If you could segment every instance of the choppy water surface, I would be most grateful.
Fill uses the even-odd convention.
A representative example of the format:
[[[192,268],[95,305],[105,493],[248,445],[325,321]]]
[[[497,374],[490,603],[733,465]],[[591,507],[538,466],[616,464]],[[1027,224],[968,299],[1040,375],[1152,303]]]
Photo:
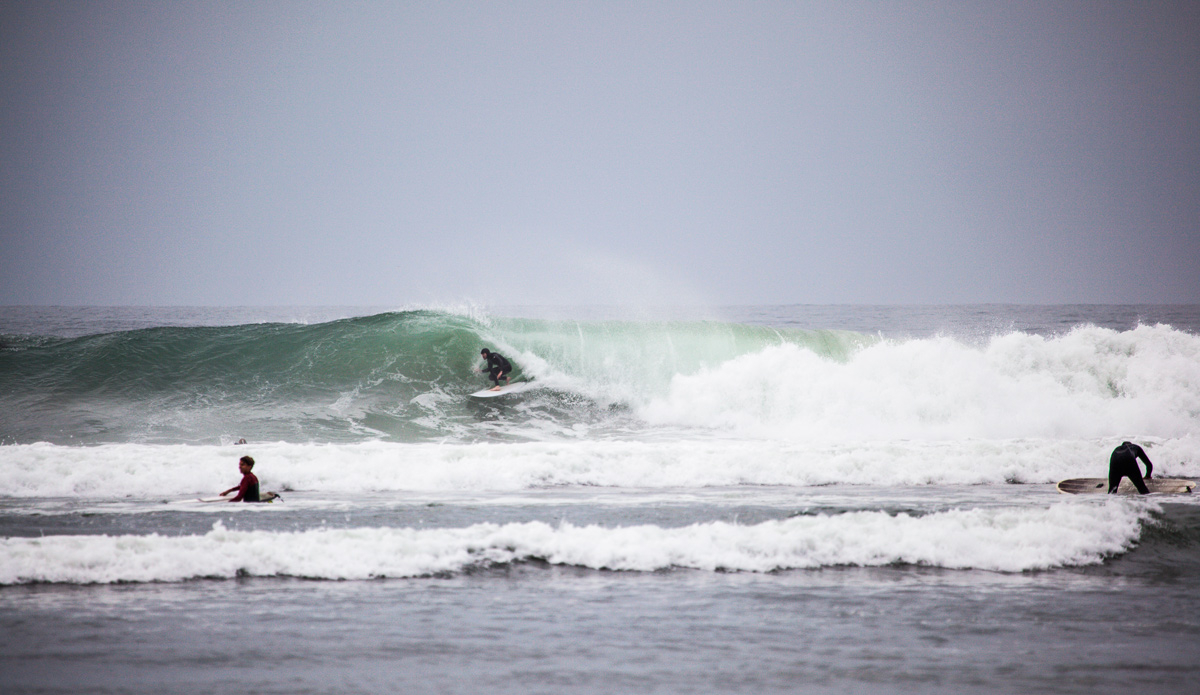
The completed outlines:
[[[9,692],[257,692],[460,692],[869,692],[1185,692],[1198,676],[1200,513],[1190,497],[1067,497],[1053,491],[1056,479],[1105,476],[1108,451],[1125,438],[1146,445],[1157,474],[1200,478],[1200,307],[759,307],[631,313],[608,310],[81,309],[7,308],[0,315],[0,682]],[[537,389],[516,397],[474,402],[481,346],[507,354]],[[253,455],[263,488],[284,493],[281,504],[236,505],[195,501],[235,484],[242,454]]]

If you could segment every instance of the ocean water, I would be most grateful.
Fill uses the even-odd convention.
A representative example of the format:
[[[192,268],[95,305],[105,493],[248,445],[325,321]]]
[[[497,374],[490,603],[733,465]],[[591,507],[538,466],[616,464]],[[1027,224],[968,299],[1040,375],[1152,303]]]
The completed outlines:
[[[287,308],[5,307],[0,315],[0,692],[36,693],[363,693],[1193,692],[1200,671],[1200,507],[1191,496],[1063,496],[1052,485],[1065,477],[1105,477],[1109,451],[1126,438],[1144,445],[1159,476],[1200,478],[1200,306],[982,306],[780,306],[648,309],[511,307]],[[468,397],[486,384],[477,353],[486,346],[509,357],[533,390],[486,401]],[[237,458],[252,454],[263,489],[281,492],[284,501],[261,505],[199,502],[238,482]]]

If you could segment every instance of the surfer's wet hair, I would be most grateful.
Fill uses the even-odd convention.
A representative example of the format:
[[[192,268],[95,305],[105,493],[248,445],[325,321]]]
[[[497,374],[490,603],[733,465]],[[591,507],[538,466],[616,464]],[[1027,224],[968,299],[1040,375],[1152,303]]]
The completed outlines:
[[[254,467],[255,463],[254,459],[250,456],[246,455],[248,456],[243,456],[239,459],[240,463],[244,463],[251,469]]]
[[[481,355],[486,356],[490,354],[490,350],[486,348],[482,348],[480,353]]]

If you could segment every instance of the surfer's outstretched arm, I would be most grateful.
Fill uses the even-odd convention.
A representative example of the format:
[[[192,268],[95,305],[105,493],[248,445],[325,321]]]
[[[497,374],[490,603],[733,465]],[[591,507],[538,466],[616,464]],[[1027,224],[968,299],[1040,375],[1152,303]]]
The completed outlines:
[[[1151,479],[1152,475],[1153,465],[1144,451],[1140,446],[1137,450],[1138,454],[1137,456],[1146,466],[1146,472],[1144,476],[1145,479]]]

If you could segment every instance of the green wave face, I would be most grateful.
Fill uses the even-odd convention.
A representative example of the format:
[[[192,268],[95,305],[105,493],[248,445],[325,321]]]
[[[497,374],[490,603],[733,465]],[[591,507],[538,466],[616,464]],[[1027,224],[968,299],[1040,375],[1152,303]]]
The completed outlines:
[[[794,331],[712,322],[591,322],[476,318],[435,311],[407,311],[315,324],[260,324],[220,327],[146,329],[66,339],[5,336],[0,354],[0,441],[7,443],[212,442],[241,438],[305,442],[341,442],[380,438],[399,441],[470,441],[527,436],[576,427],[637,427],[628,407],[662,393],[676,374],[690,374],[783,341],[800,344],[828,358],[842,360],[863,341],[858,334]],[[516,403],[474,401],[466,395],[488,385],[479,372],[481,346],[506,354],[515,366],[514,378],[539,380],[545,386]]]
[[[789,330],[710,321],[649,323],[618,321],[589,322],[500,319],[493,322],[496,338],[534,361],[543,362],[555,373],[583,382],[589,393],[603,392],[630,399],[658,395],[676,375],[685,375],[716,367],[729,360],[781,343],[797,344],[827,358],[842,361],[865,342],[862,335],[846,332]]]

